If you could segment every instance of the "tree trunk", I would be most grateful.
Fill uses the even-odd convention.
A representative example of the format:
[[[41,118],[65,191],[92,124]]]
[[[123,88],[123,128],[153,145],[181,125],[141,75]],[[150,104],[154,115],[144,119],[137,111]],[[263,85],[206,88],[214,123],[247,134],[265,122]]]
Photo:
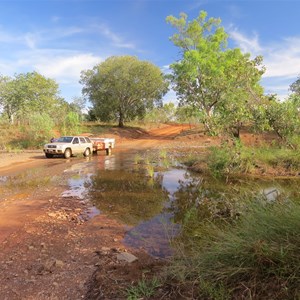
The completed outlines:
[[[124,117],[122,112],[120,112],[119,117],[119,122],[118,126],[122,128],[124,127]]]

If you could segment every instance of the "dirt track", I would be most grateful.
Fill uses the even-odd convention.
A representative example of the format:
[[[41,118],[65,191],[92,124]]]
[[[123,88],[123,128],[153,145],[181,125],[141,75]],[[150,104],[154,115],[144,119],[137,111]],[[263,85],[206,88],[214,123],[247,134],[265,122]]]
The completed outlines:
[[[2,193],[0,203],[0,299],[84,299],[123,299],[124,295],[121,291],[141,276],[144,269],[150,266],[152,271],[160,263],[142,252],[137,252],[131,249],[125,249],[121,242],[125,232],[124,226],[102,214],[87,221],[85,212],[90,204],[74,199],[69,199],[63,202],[60,196],[65,187],[64,183],[60,183],[51,188],[39,185],[25,193]],[[117,147],[116,151],[156,147],[167,145],[174,143],[174,137],[189,126],[166,126],[146,133],[125,131],[116,133]],[[52,166],[41,152],[17,154],[1,154],[0,165],[0,174],[14,176],[25,170],[34,167],[47,167],[47,176],[52,178],[64,172],[65,164],[55,161]],[[117,254],[126,251],[133,253],[139,258],[138,262],[130,264],[116,260]],[[101,291],[93,285],[95,281],[102,285]],[[78,158],[68,164],[78,163]]]

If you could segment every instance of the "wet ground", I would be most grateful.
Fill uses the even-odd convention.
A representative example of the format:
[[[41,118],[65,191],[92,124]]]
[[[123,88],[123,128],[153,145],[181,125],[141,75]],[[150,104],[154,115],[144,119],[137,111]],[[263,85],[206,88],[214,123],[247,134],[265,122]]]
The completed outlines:
[[[155,267],[162,262],[152,257],[166,258],[172,255],[171,241],[179,232],[187,212],[194,207],[198,208],[204,217],[212,215],[222,215],[238,213],[239,203],[235,200],[251,191],[255,191],[256,195],[274,201],[287,190],[294,194],[294,184],[266,181],[261,182],[253,181],[242,182],[238,180],[228,185],[189,172],[174,160],[165,150],[164,145],[170,143],[171,135],[151,140],[151,136],[144,140],[136,140],[115,150],[111,156],[106,156],[102,153],[89,158],[77,157],[66,160],[62,158],[46,159],[40,153],[32,155],[25,165],[21,163],[15,168],[2,169],[0,180],[0,299],[96,299],[101,293],[108,294],[100,299],[124,299],[122,292],[133,282],[142,277],[144,270],[156,271]],[[137,263],[130,265],[119,262],[115,257],[122,252],[134,253],[139,259]],[[92,289],[89,283],[94,273],[98,284],[94,296],[88,292]],[[148,146],[159,145],[159,147],[147,149]],[[177,147],[186,147],[185,143]],[[99,285],[103,286],[100,294]]]
[[[123,242],[127,246],[145,250],[149,254],[159,257],[167,257],[173,254],[169,245],[171,240],[179,231],[181,222],[180,217],[174,218],[185,212],[178,211],[178,207],[187,207],[183,203],[185,198],[193,199],[193,203],[201,202],[201,194],[215,202],[223,201],[225,196],[233,191],[232,186],[227,187],[205,180],[199,175],[191,173],[174,161],[170,161],[167,157],[161,157],[160,150],[143,151],[115,152],[112,156],[99,155],[88,158],[74,158],[67,160],[60,158],[45,160],[43,164],[17,173],[0,176],[0,187],[1,195],[0,202],[1,210],[0,214],[10,216],[5,218],[6,223],[1,225],[0,236],[0,242],[17,226],[22,224],[26,219],[35,215],[46,204],[36,199],[39,194],[53,192],[63,201],[70,201],[70,199],[76,199],[84,205],[85,209],[81,213],[80,218],[87,220],[103,213],[123,224],[126,232]],[[261,191],[271,202],[280,195],[280,188],[272,182],[249,182],[245,184],[238,183],[234,187],[240,191],[250,189]]]

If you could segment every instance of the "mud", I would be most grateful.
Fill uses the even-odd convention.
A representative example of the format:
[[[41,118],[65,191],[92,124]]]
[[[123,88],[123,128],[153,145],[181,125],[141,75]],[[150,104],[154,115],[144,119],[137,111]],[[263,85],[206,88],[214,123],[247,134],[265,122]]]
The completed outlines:
[[[123,244],[124,237],[130,237],[130,229],[120,220],[114,219],[94,208],[81,189],[81,183],[76,181],[76,172],[85,171],[77,167],[86,158],[78,157],[67,160],[62,158],[46,159],[41,151],[33,151],[18,153],[0,153],[0,299],[6,300],[80,299],[126,299],[126,290],[142,278],[148,278],[159,273],[168,260],[154,258],[141,249],[131,248],[132,243]],[[169,125],[147,131],[126,129],[121,130],[115,129],[107,136],[116,138],[116,151],[125,155],[130,150],[175,148],[180,149],[204,148],[211,145],[217,145],[220,141],[216,138],[210,138],[199,134],[185,135],[183,131],[190,129],[190,125]],[[131,264],[117,259],[118,253],[128,252],[134,255],[139,259]],[[162,289],[157,292],[161,299],[174,299],[179,295],[174,291]],[[29,172],[27,186],[22,185],[22,172]],[[100,153],[99,161],[105,166],[105,155]],[[70,191],[70,180],[73,180],[74,191]],[[187,294],[192,293],[192,288]]]
[[[73,158],[69,160],[59,159],[45,159],[43,152],[35,152],[0,154],[0,165],[1,179],[5,182],[9,178],[13,178],[11,184],[5,184],[1,186],[0,216],[0,298],[4,300],[23,299],[126,299],[125,292],[130,285],[140,279],[147,269],[152,273],[165,262],[151,257],[142,251],[138,251],[124,246],[122,241],[126,233],[126,229],[123,224],[93,210],[90,203],[85,201],[80,195],[69,194],[63,194],[68,188],[69,173],[63,170],[77,164],[84,158]],[[171,142],[177,133],[183,130],[182,126],[170,126],[162,129],[161,134],[156,130],[153,135],[135,131],[133,139],[127,131],[125,137],[120,133],[116,134],[118,151],[127,151],[133,149],[160,147]],[[41,168],[45,171],[43,176],[32,174],[32,180],[28,187],[18,187],[18,178],[25,170],[30,171],[36,168]],[[116,255],[121,252],[129,252],[135,255],[139,259],[131,264],[117,260]]]

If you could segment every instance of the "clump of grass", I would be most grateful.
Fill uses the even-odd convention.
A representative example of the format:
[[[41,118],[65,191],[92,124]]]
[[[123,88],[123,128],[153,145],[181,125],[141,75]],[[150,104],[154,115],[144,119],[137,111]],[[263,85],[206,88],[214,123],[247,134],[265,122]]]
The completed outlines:
[[[199,162],[200,158],[204,157],[203,156],[203,153],[202,156],[198,154],[193,153],[189,153],[189,154],[182,156],[184,157],[179,157],[177,158],[180,162],[188,167],[192,167],[195,163]]]
[[[135,154],[134,159],[134,163],[137,164],[141,163],[142,159],[141,155],[139,154]]]
[[[154,168],[150,163],[148,166],[147,164],[146,171],[147,176],[153,178],[154,176]]]
[[[159,158],[164,159],[168,158],[167,157],[167,153],[168,154],[166,150],[165,149],[161,149],[159,152]]]
[[[144,296],[148,298],[154,295],[157,289],[161,284],[157,277],[155,277],[149,280],[143,279],[138,282],[136,286],[131,286],[131,287],[127,289],[127,299],[130,300],[144,299]]]
[[[253,149],[254,154],[255,158],[258,163],[264,163],[273,167],[282,167],[288,170],[298,170],[300,167],[300,154],[299,152],[289,148],[281,148],[271,147],[273,148],[267,147],[262,147],[257,149]]]
[[[240,173],[252,173],[253,170],[258,167],[265,169],[266,168],[281,168],[288,172],[297,172],[300,167],[300,154],[299,152],[289,148],[283,148],[266,146],[257,148],[246,147],[239,142],[238,142],[233,145],[225,144],[220,147],[211,147],[208,155],[207,164],[209,170],[212,175],[217,178],[227,177],[229,175]]]
[[[214,177],[219,178],[227,176],[233,173],[249,173],[254,166],[253,159],[253,152],[249,151],[249,149],[243,146],[241,142],[237,141],[232,146],[226,143],[219,147],[210,147],[210,153],[208,156],[208,160],[207,164],[210,171]]]
[[[199,219],[199,227],[203,233],[194,240],[193,251],[190,252],[188,257],[184,255],[177,257],[174,266],[174,270],[180,270],[180,277],[186,280],[192,280],[198,282],[200,296],[212,299],[258,299],[299,299],[300,293],[300,257],[299,253],[300,245],[300,203],[290,202],[264,205],[258,204],[251,206],[248,212],[243,214],[237,222],[221,226],[216,226],[210,222],[202,223]]]

